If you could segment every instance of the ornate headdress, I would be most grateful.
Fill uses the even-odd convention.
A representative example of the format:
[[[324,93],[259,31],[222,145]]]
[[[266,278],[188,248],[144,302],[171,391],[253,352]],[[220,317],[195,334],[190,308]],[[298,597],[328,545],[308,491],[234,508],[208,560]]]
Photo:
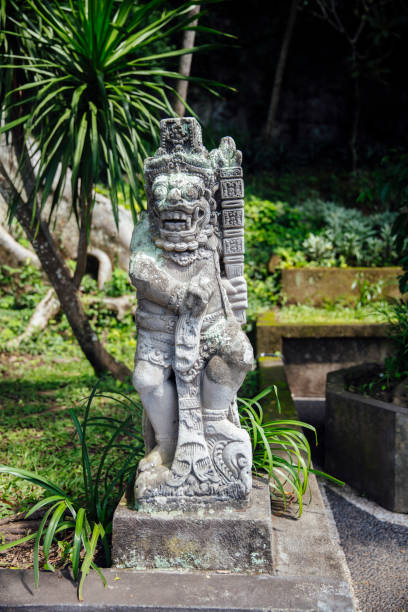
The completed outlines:
[[[227,278],[231,278],[243,275],[244,250],[244,235],[243,231],[244,221],[244,189],[241,164],[243,155],[236,148],[234,140],[229,137],[222,138],[219,148],[208,152],[202,143],[201,127],[194,117],[163,119],[160,124],[160,146],[153,157],[146,159],[144,169],[148,201],[152,195],[152,186],[156,177],[161,174],[184,173],[200,177],[209,192],[213,217],[218,217],[219,221],[213,224],[219,226],[222,251],[221,259]],[[244,309],[235,315],[244,320]]]
[[[201,177],[207,188],[213,189],[216,178],[210,157],[208,152],[202,143],[201,127],[194,117],[174,118],[162,120],[160,124],[160,146],[153,157],[147,158],[144,165],[144,173],[146,181],[146,189],[149,197],[153,180],[160,174],[182,172]]]

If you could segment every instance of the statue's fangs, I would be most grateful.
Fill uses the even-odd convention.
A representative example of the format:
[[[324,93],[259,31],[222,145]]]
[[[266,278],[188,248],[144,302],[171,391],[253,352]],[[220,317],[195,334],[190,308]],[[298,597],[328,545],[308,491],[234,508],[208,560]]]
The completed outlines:
[[[139,504],[170,501],[226,501],[247,499],[251,489],[252,452],[249,436],[240,426],[235,396],[253,362],[253,350],[241,328],[247,304],[246,282],[243,277],[244,240],[243,235],[243,185],[240,153],[231,138],[223,138],[219,148],[208,153],[202,143],[200,126],[194,118],[162,120],[160,147],[154,156],[146,160],[144,168],[149,213],[135,226],[131,245],[130,278],[137,290],[138,306],[136,316],[138,334],[133,381],[144,408],[144,430],[147,454],[140,463],[134,493]]]

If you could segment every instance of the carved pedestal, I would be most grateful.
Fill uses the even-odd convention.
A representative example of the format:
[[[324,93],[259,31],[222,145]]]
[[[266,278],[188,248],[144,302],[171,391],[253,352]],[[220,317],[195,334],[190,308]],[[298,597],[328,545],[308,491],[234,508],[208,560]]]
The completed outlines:
[[[227,570],[233,572],[262,573],[272,573],[273,568],[272,547],[272,527],[268,485],[256,479],[248,502],[239,508],[232,503],[207,504],[188,510],[159,508],[155,504],[150,512],[145,509],[136,512],[127,506],[124,500],[118,507],[113,518],[113,531],[112,552],[113,566],[119,568],[152,569]]]

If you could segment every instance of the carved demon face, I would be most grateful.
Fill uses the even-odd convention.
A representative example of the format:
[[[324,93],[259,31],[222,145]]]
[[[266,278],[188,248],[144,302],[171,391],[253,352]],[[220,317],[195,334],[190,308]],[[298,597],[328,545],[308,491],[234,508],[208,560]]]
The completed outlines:
[[[203,244],[207,241],[209,224],[211,216],[211,193],[205,186],[202,178],[182,172],[167,174],[162,174],[156,177],[151,188],[152,199],[151,203],[151,210],[155,217],[155,224],[158,229],[159,236],[155,241],[156,245],[168,251],[176,251],[180,252],[188,250],[192,251],[197,249],[199,245]]]

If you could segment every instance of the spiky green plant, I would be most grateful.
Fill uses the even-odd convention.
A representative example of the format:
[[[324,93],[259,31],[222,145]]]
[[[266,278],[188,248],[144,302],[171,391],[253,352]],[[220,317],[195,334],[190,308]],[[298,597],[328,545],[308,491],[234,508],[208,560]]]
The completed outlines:
[[[253,451],[253,469],[255,474],[261,476],[268,475],[271,494],[272,498],[282,499],[285,509],[289,500],[294,498],[298,505],[298,516],[302,516],[303,508],[303,499],[309,488],[309,473],[320,474],[338,484],[345,484],[323,472],[312,468],[310,445],[301,428],[309,429],[314,432],[317,441],[316,430],[312,425],[293,419],[278,419],[264,423],[264,413],[260,401],[269,394],[273,393],[277,411],[281,412],[277,388],[274,384],[251,399],[238,398],[241,423],[250,435]]]
[[[111,532],[113,513],[126,488],[133,479],[138,463],[143,453],[143,439],[140,432],[140,404],[134,402],[118,391],[108,395],[99,391],[100,380],[93,390],[86,404],[82,424],[74,410],[70,411],[81,447],[85,499],[75,499],[68,496],[58,485],[35,473],[5,465],[0,465],[0,473],[13,475],[41,487],[47,492],[47,496],[34,505],[26,515],[28,517],[38,510],[45,511],[37,532],[0,546],[0,552],[12,547],[34,539],[34,574],[36,587],[39,583],[39,555],[41,547],[45,561],[44,568],[54,572],[54,568],[49,559],[51,545],[56,535],[61,532],[71,533],[69,556],[75,581],[79,579],[78,590],[78,599],[83,600],[83,583],[91,568],[97,572],[105,585],[105,578],[94,560],[99,542],[103,545],[106,561],[110,566],[110,549],[108,536]],[[127,415],[124,419],[103,416],[91,417],[90,412],[93,401],[98,398],[107,398],[124,407]],[[91,459],[87,441],[87,430],[92,427],[97,428],[109,434],[109,440],[99,452],[99,462],[95,465]],[[133,424],[134,416],[139,425]],[[81,562],[81,550],[84,554]]]
[[[56,0],[27,0],[19,5],[13,0],[8,0],[9,20],[14,29],[4,40],[5,54],[2,67],[5,77],[18,66],[17,85],[14,90],[6,87],[5,108],[21,107],[25,110],[1,128],[6,131],[19,124],[23,124],[26,137],[33,136],[39,160],[36,172],[36,193],[41,189],[41,204],[53,193],[53,207],[58,203],[66,181],[67,171],[71,167],[72,204],[76,210],[86,203],[86,216],[91,214],[92,190],[101,173],[105,171],[114,213],[117,220],[118,188],[125,194],[125,181],[131,188],[126,194],[131,204],[138,198],[140,173],[147,153],[146,140],[156,143],[160,116],[175,115],[167,95],[175,93],[171,83],[183,77],[166,65],[169,60],[183,54],[213,47],[209,44],[189,49],[163,48],[163,40],[168,43],[173,33],[189,27],[193,2],[189,0],[170,10],[165,0],[152,0],[145,2],[130,0],[74,0],[67,2]],[[213,89],[214,82],[197,79],[205,87]]]

